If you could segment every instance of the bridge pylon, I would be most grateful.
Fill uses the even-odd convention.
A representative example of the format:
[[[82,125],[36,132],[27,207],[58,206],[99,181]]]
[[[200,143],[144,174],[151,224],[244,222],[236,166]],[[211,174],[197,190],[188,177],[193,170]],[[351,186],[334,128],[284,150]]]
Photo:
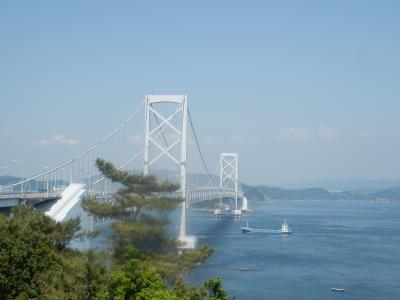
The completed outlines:
[[[240,217],[242,211],[238,209],[239,183],[239,158],[238,153],[220,153],[220,189],[233,189],[235,197],[235,208],[232,214],[236,217]]]
[[[145,104],[145,128],[144,163],[144,174],[148,176],[150,167],[159,160],[165,157],[180,167],[180,189],[181,195],[184,200],[181,207],[181,215],[179,235],[179,240],[182,244],[182,248],[194,248],[197,242],[196,237],[186,235],[186,210],[187,188],[187,132],[188,110],[187,95],[146,95]],[[174,104],[178,107],[173,112],[168,115],[158,110],[156,105],[161,103],[168,104]],[[167,143],[165,139],[160,141],[164,136],[166,128],[174,133],[174,138],[172,142]],[[150,148],[153,146],[158,149],[159,153],[152,158]],[[157,119],[156,125],[151,122],[152,118]],[[180,145],[180,151],[173,150]]]

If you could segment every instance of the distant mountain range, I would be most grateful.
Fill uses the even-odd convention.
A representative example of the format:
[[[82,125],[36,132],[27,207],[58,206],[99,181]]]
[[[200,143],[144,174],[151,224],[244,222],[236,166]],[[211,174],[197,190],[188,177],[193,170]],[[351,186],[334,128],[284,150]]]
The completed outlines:
[[[374,191],[391,188],[395,186],[400,186],[400,181],[387,180],[383,179],[373,179],[351,178],[331,178],[329,179],[325,179],[313,181],[309,181],[293,183],[278,184],[278,186],[288,189],[302,189],[314,187],[318,187],[330,190],[353,191],[358,191],[363,190],[372,192]]]
[[[254,186],[242,185],[242,189],[249,200],[267,201],[270,200],[377,200],[400,201],[400,186],[393,187],[385,189],[368,191],[364,190],[346,191],[330,190],[322,188],[289,189],[279,188],[280,187],[260,186]]]
[[[381,200],[400,201],[400,184],[384,188],[376,188],[376,185],[367,186],[365,181],[362,186],[360,185],[358,189],[349,190],[319,187],[291,189],[278,187],[264,186],[253,186],[242,184],[243,191],[249,200],[265,201],[268,200]],[[0,176],[0,186],[9,185],[7,184],[18,182],[21,178],[12,176],[7,175],[3,176]],[[376,180],[375,183],[380,182],[379,186],[389,184],[389,181],[382,181]],[[193,176],[189,176],[188,181],[190,182]],[[327,185],[331,187],[333,185]],[[195,183],[202,184],[197,182]]]
[[[21,178],[20,177],[16,177],[8,175],[4,175],[6,176],[0,176],[0,186],[8,185],[12,183],[16,183],[16,182],[20,181]]]

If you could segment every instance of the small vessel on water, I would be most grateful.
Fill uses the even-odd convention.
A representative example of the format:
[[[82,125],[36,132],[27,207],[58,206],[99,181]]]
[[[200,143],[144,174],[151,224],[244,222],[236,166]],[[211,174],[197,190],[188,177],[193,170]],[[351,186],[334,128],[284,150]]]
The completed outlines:
[[[244,227],[240,227],[242,231],[242,233],[263,233],[280,234],[285,235],[292,234],[292,231],[288,225],[286,221],[286,219],[284,219],[284,221],[282,225],[280,230],[276,230],[262,229],[253,228],[249,227],[248,221],[246,222],[246,226]]]
[[[242,211],[238,209],[230,209],[229,205],[221,203],[218,208],[217,207],[214,211],[214,215],[219,218],[240,218],[242,214]]]
[[[253,229],[249,227],[248,222],[247,220],[246,223],[246,227],[240,227],[242,231],[242,233],[249,233],[253,231]]]
[[[342,288],[331,288],[332,291],[337,292],[343,292],[346,291]]]
[[[281,234],[291,234],[292,232],[286,221],[286,219],[285,217],[283,224],[281,226]]]

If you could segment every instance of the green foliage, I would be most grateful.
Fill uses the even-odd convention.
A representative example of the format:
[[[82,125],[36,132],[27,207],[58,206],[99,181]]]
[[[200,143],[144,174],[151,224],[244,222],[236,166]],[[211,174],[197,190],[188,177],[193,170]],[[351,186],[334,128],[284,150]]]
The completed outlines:
[[[145,250],[150,249],[155,252],[164,253],[176,247],[176,242],[170,237],[166,236],[166,227],[168,224],[167,215],[184,199],[161,196],[166,193],[179,189],[179,185],[168,182],[158,183],[154,176],[149,176],[130,174],[126,172],[117,170],[113,165],[103,160],[98,159],[96,162],[99,170],[103,172],[104,176],[114,181],[121,183],[123,187],[115,196],[112,202],[101,202],[95,197],[87,197],[82,202],[82,207],[96,217],[109,217],[114,218],[113,228],[115,232],[114,237],[114,252],[119,255],[125,247],[132,246]]]
[[[62,270],[61,270],[60,274],[54,274],[55,280],[51,290],[48,294],[48,299],[97,299],[99,294],[104,291],[105,277],[107,272],[105,262],[102,254],[91,250],[84,252],[70,249],[61,253]]]
[[[113,225],[114,234],[112,251],[98,252],[91,250],[84,252],[68,248],[70,241],[78,236],[80,219],[72,219],[63,223],[57,223],[42,213],[26,206],[15,207],[11,218],[0,214],[0,300],[24,299],[107,300],[143,300],[147,299],[162,300],[179,300],[228,299],[219,279],[210,279],[201,288],[188,287],[180,276],[189,272],[197,265],[209,257],[213,250],[205,244],[196,249],[178,251],[178,241],[166,235],[167,215],[183,199],[163,197],[163,193],[176,190],[178,186],[171,183],[157,183],[154,177],[130,174],[116,170],[111,164],[98,159],[97,164],[107,177],[124,185],[123,189],[117,194],[114,203],[105,204],[92,197],[86,198],[83,205],[85,209],[97,216],[113,217],[116,221]],[[173,287],[169,289],[167,282],[175,281]]]
[[[201,300],[206,299],[207,295],[207,290],[203,287],[199,288],[189,287],[181,277],[178,277],[175,281],[173,285],[173,290],[179,299],[188,300]]]
[[[235,298],[230,298],[222,287],[222,283],[219,277],[211,278],[206,281],[201,288],[197,288],[189,287],[187,285],[183,279],[179,277],[175,281],[173,285],[173,289],[176,296],[177,295],[179,299],[190,300],[201,300],[205,299],[220,300],[226,300],[233,299]]]
[[[182,274],[186,274],[193,270],[197,265],[203,262],[213,253],[213,249],[206,245],[202,245],[194,249],[188,249],[177,252],[170,253],[162,256],[158,256],[154,259],[150,259],[151,264],[157,269],[164,278],[178,276]]]
[[[209,294],[209,299],[217,300],[227,300],[229,299],[225,291],[223,290],[222,285],[220,278],[210,278],[204,283],[204,287],[208,290]]]
[[[80,219],[78,218],[74,218],[62,223],[56,223],[57,229],[54,233],[54,236],[55,246],[57,250],[64,250],[68,245],[72,239],[76,236],[76,231],[77,233],[80,229]]]
[[[107,279],[107,287],[106,292],[103,296],[104,299],[136,299],[140,293],[146,293],[143,291],[158,291],[166,289],[165,283],[155,271],[139,260],[129,260],[122,268],[120,271],[116,271],[110,274]]]
[[[103,160],[97,159],[97,166],[104,176],[115,182],[119,183],[123,186],[111,203],[100,201],[95,197],[88,197],[83,200],[82,207],[96,217],[110,217],[114,219],[113,226],[113,255],[114,263],[121,264],[128,259],[139,259],[149,262],[164,277],[173,276],[187,272],[194,268],[197,264],[203,261],[213,252],[208,246],[202,246],[197,249],[183,251],[179,253],[177,240],[166,233],[168,222],[168,213],[184,200],[180,198],[171,198],[163,195],[177,190],[179,185],[168,182],[158,183],[154,176],[133,175],[126,172],[117,170],[113,165]]]
[[[41,284],[51,280],[52,273],[56,271],[60,266],[59,262],[52,250],[51,240],[40,240],[37,242],[31,242],[20,240],[14,240],[14,234],[3,235],[3,231],[0,238],[0,299],[28,299],[38,297],[46,287]]]
[[[98,292],[102,290],[105,279],[104,276],[106,274],[104,265],[101,263],[93,250],[89,250],[86,254],[87,259],[84,265],[83,274],[84,286],[83,293],[84,299],[95,299]]]
[[[54,274],[58,274],[62,268],[62,260],[57,251],[63,251],[66,245],[73,238],[75,231],[79,226],[79,220],[75,219],[63,224],[58,224],[43,214],[33,210],[25,206],[18,206],[13,209],[13,217],[6,217],[0,214],[0,299],[34,299],[46,294],[49,287],[55,280]]]
[[[145,289],[137,295],[136,300],[181,300],[177,296],[173,294],[173,292],[167,289],[159,290]]]
[[[112,164],[101,159],[97,159],[96,164],[100,171],[108,178],[115,182],[121,183],[125,188],[121,189],[120,194],[129,194],[134,193],[143,196],[152,194],[156,192],[158,193],[163,192],[171,192],[176,191],[179,187],[179,185],[168,182],[168,181],[160,184],[156,180],[154,176],[146,176],[142,174],[130,174],[127,172],[117,170]]]

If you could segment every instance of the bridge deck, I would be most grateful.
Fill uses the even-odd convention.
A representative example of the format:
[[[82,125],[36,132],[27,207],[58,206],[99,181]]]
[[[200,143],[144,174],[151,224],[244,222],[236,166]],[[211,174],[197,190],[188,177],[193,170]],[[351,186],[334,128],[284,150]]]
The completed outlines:
[[[0,207],[12,207],[20,204],[25,203],[32,205],[34,205],[42,202],[54,200],[57,200],[61,198],[61,193],[57,192],[53,192],[55,193],[28,193],[23,195],[21,194],[0,194]]]

